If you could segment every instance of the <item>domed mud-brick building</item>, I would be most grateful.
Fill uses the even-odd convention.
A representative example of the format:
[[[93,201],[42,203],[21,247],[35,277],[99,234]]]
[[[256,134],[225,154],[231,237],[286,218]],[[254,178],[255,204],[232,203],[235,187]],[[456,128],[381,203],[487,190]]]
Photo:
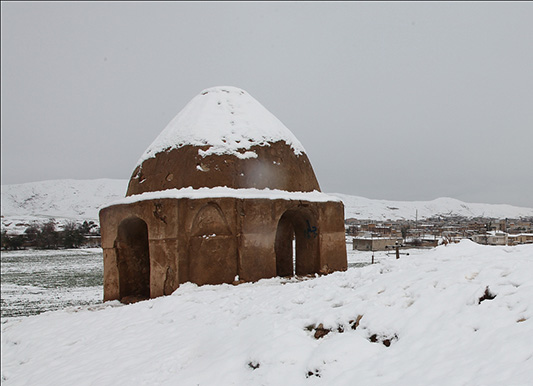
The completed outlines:
[[[285,126],[245,91],[232,87],[218,87],[205,90],[193,99],[169,124],[144,153],[133,172],[125,198],[101,209],[100,218],[104,264],[104,301],[117,299],[128,302],[170,294],[182,283],[210,284],[231,283],[236,280],[253,281],[263,278],[330,272],[347,268],[344,228],[344,207],[340,200],[322,193],[309,160],[301,144]]]

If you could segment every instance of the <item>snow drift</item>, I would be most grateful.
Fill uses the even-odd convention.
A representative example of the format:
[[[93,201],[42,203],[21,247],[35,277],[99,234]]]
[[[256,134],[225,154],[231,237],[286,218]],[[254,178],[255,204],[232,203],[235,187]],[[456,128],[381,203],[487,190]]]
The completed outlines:
[[[201,286],[186,283],[171,295],[130,305],[111,302],[99,306],[79,307],[8,321],[2,325],[2,385],[38,385],[282,385],[530,385],[533,374],[533,246],[503,247],[482,246],[466,241],[428,251],[418,251],[398,260],[391,258],[374,265],[304,280],[276,278],[238,285]]]

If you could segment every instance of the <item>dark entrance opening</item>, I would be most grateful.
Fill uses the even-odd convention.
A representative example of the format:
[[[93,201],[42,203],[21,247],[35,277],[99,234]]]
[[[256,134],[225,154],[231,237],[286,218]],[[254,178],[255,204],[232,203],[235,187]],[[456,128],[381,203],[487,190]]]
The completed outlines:
[[[288,209],[281,217],[278,223],[275,245],[276,261],[276,268],[277,276],[305,275],[319,272],[318,245],[318,230],[315,217],[310,211],[305,208]],[[294,238],[296,242],[295,248],[295,257],[293,253],[293,242]]]
[[[150,298],[150,263],[149,252],[148,231],[147,224],[142,220],[136,217],[132,217],[124,220],[119,224],[117,238],[115,241],[119,278],[119,298],[122,303],[130,303]]]

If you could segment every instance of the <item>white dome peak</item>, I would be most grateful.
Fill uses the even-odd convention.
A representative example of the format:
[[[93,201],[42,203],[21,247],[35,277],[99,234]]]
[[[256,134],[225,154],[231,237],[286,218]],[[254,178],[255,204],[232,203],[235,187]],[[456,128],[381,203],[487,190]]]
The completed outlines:
[[[288,128],[248,93],[236,87],[228,86],[220,86],[205,89],[190,101],[168,125],[148,148],[138,162],[138,166],[147,159],[152,157],[161,152],[188,145],[197,146],[210,146],[205,150],[199,149],[199,154],[204,157],[214,154],[220,155],[225,154],[233,155],[240,158],[252,158],[258,156],[250,149],[254,146],[266,146],[270,143],[283,141],[289,145],[297,155],[305,152],[304,148]]]

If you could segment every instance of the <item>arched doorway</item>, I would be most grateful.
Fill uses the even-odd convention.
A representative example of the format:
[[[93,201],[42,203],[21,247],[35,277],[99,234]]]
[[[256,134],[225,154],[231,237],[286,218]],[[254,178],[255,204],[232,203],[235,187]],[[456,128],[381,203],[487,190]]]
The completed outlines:
[[[305,275],[319,272],[318,245],[318,228],[315,216],[307,209],[301,207],[287,210],[281,217],[278,224],[275,243],[276,263],[276,268],[277,276]],[[295,251],[295,257],[293,251],[293,240],[296,240]]]
[[[135,217],[130,217],[122,221],[118,227],[117,237],[115,241],[119,278],[119,300],[124,303],[130,303],[150,298],[150,263],[149,252],[148,231],[147,224],[139,218]]]

